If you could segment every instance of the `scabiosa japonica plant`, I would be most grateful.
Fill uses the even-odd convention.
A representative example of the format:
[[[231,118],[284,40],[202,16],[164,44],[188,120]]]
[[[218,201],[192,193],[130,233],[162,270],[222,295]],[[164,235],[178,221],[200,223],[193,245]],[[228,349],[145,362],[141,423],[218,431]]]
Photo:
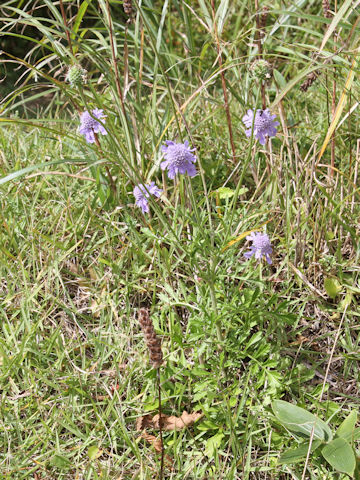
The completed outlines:
[[[165,145],[162,146],[162,150],[164,154],[165,161],[160,164],[161,169],[164,170],[167,168],[168,172],[168,177],[173,180],[177,174],[185,174],[187,173],[190,177],[194,177],[197,173],[194,163],[196,162],[196,156],[192,152],[196,150],[195,148],[191,149],[189,147],[189,143],[187,140],[183,143],[176,143],[172,141],[167,140]]]
[[[253,243],[251,247],[249,251],[244,254],[245,258],[249,259],[254,255],[257,260],[260,260],[262,256],[264,256],[268,264],[273,264],[270,256],[273,250],[271,244],[269,237],[266,233],[257,232],[253,232],[245,238]]]
[[[79,129],[80,134],[84,135],[87,142],[90,143],[95,143],[95,133],[100,133],[104,135],[108,135],[106,129],[96,119],[103,121],[106,117],[102,109],[97,109],[92,110],[91,115],[87,110],[81,114],[80,121],[81,123]]]
[[[162,189],[159,189],[155,184],[155,182],[151,182],[150,184],[140,184],[136,186],[133,191],[133,195],[135,196],[135,202],[137,206],[141,208],[143,213],[149,213],[149,207],[147,197],[148,199],[150,195],[154,195],[156,198],[161,196]]]
[[[254,121],[254,110],[249,109],[246,115],[244,115],[242,120],[247,128],[245,132],[247,137],[251,136],[253,122],[254,124],[254,135],[259,141],[261,145],[265,145],[266,140],[266,136],[272,137],[276,135],[279,122],[275,121],[276,115],[271,115],[269,109],[262,110],[260,109],[256,110],[255,119]]]

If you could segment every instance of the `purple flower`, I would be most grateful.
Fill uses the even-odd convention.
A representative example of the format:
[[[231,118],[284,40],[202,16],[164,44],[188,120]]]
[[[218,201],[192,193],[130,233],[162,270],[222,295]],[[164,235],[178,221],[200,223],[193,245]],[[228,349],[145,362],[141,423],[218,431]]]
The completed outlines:
[[[194,177],[197,173],[194,163],[196,160],[196,156],[192,152],[197,149],[189,149],[189,143],[187,140],[183,143],[176,143],[172,141],[167,140],[165,145],[162,146],[162,150],[164,153],[165,162],[164,160],[160,165],[162,170],[168,169],[168,177],[173,180],[178,173],[183,174],[187,173],[190,177]]]
[[[245,238],[253,242],[252,247],[251,245],[250,250],[243,255],[247,258],[251,258],[254,254],[256,259],[260,259],[264,255],[268,264],[272,264],[272,259],[271,261],[270,255],[272,252],[272,248],[270,240],[267,234],[258,232],[253,232]]]
[[[81,124],[79,130],[80,134],[84,135],[87,142],[90,143],[95,143],[95,137],[94,133],[100,133],[107,136],[107,132],[103,126],[95,119],[102,120],[107,116],[104,114],[102,109],[97,109],[97,108],[91,111],[92,117],[88,111],[83,112],[80,118]]]
[[[135,196],[135,201],[136,205],[140,207],[143,213],[149,213],[149,207],[148,203],[147,198],[149,198],[150,194],[156,197],[160,197],[162,190],[158,188],[155,184],[155,182],[151,182],[150,184],[140,184],[135,187],[133,191],[133,195]]]
[[[271,115],[268,109],[263,110],[259,109],[256,112],[254,124],[254,135],[259,141],[261,145],[265,145],[266,140],[265,136],[267,135],[271,137],[276,135],[277,131],[276,127],[279,125],[279,121],[274,121],[277,115]],[[247,129],[245,132],[247,137],[251,136],[253,122],[254,116],[254,110],[249,109],[242,119]]]

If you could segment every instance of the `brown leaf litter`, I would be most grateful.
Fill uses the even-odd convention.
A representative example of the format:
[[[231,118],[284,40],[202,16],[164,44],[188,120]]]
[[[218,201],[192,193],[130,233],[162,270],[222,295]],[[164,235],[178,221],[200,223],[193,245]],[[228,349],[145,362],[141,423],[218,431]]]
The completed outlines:
[[[203,413],[199,412],[187,413],[185,410],[180,417],[173,416],[161,415],[161,425],[163,431],[178,431],[188,427],[203,416]],[[153,415],[155,416],[147,415],[138,418],[136,422],[136,430],[140,431],[144,430],[148,428],[159,429],[160,427],[160,418],[159,414]]]

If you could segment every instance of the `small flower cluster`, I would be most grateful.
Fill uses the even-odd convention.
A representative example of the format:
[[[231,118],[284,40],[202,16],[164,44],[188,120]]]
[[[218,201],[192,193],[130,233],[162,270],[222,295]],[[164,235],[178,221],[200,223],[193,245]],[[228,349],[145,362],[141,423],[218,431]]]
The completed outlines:
[[[107,135],[107,131],[104,127],[98,120],[102,121],[107,117],[104,114],[102,109],[93,109],[91,114],[87,111],[83,112],[80,118],[81,125],[80,123],[79,133],[85,136],[86,141],[89,143],[95,143],[95,134],[100,133],[103,135]]]
[[[155,182],[151,182],[150,184],[140,184],[136,186],[133,191],[133,194],[135,198],[135,202],[137,206],[141,208],[143,213],[149,213],[149,207],[147,199],[152,195],[159,198],[161,196],[162,190],[158,188],[155,184]]]
[[[254,255],[256,260],[260,260],[262,256],[264,256],[268,264],[273,263],[270,256],[272,252],[272,248],[270,240],[267,234],[258,232],[253,232],[245,238],[253,242],[251,247],[249,251],[244,254],[245,258],[249,259]]]
[[[279,125],[279,121],[274,121],[277,115],[271,115],[268,109],[263,110],[257,109],[255,115],[253,110],[249,109],[246,115],[244,115],[242,120],[247,128],[245,132],[247,137],[249,137],[253,134],[259,141],[260,145],[265,145],[266,141],[266,136],[272,137],[276,135],[277,131],[276,127]]]
[[[160,165],[161,169],[163,170],[167,169],[168,177],[173,180],[178,174],[187,174],[191,177],[194,177],[197,173],[194,163],[196,162],[196,156],[192,153],[196,149],[191,149],[188,141],[181,143],[177,143],[168,140],[162,147],[162,151],[165,159]],[[151,182],[151,184],[145,185],[140,184],[135,187],[133,191],[137,205],[142,209],[143,213],[149,213],[148,199],[150,195],[160,197],[162,190],[155,186],[155,182]]]

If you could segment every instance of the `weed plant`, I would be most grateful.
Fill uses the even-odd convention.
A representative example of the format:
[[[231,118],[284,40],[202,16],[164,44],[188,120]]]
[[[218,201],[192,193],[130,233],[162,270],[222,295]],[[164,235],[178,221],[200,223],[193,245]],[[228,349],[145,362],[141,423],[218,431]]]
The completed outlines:
[[[360,10],[357,2],[217,0],[49,1],[29,2],[10,0],[1,2],[1,46],[10,37],[32,43],[21,57],[3,49],[0,62],[17,72],[16,85],[4,92],[0,105],[1,207],[0,478],[5,480],[36,479],[287,479],[334,479],[359,478],[358,468],[349,473],[323,461],[331,456],[312,454],[314,431],[299,461],[283,463],[281,453],[302,443],[304,438],[274,415],[274,405],[295,404],[337,428],[350,413],[352,422],[359,403],[359,203],[358,48]],[[163,415],[180,417],[183,411],[203,414],[192,426],[161,432],[165,455],[163,472],[153,440],[160,433],[153,428],[148,441],[135,429],[137,419],[159,412],[159,385]],[[162,340],[163,365],[156,370],[151,366],[138,319],[139,310],[149,311],[156,333],[150,334]],[[357,436],[345,439],[356,454]]]

